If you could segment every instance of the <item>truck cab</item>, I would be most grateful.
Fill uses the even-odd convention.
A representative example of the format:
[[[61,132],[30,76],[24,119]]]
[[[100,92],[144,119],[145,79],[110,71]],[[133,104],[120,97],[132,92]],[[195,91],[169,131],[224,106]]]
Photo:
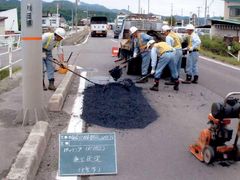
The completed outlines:
[[[95,16],[91,18],[90,23],[91,33],[91,37],[100,36],[106,37],[107,35],[108,26],[107,21],[107,17],[103,16]]]

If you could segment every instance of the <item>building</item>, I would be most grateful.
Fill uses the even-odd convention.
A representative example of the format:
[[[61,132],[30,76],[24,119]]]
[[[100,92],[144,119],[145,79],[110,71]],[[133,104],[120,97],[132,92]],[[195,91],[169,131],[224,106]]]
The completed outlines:
[[[240,0],[225,0],[224,9],[224,20],[232,19],[239,20],[240,20]]]
[[[6,17],[1,17],[0,15],[0,35],[6,34],[5,33],[5,20],[8,18]]]
[[[224,6],[224,19],[222,20],[216,19],[212,19],[211,22],[211,32],[213,36],[228,37],[237,41],[239,41],[240,33],[240,0],[223,0],[225,1]]]
[[[4,31],[7,32],[19,32],[18,20],[17,9],[17,8],[8,10],[5,11],[1,11],[0,13],[0,17],[6,17],[5,22],[5,27]]]
[[[42,17],[42,25],[43,29],[51,28],[53,29],[59,27],[67,28],[65,27],[67,27],[67,23],[65,19],[58,14],[54,14],[48,13],[48,14]]]

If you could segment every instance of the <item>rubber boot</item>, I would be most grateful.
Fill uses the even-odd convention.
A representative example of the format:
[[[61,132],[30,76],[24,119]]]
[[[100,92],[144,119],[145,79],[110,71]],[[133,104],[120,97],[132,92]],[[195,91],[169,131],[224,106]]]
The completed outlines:
[[[45,83],[43,79],[43,90],[46,91],[47,91],[47,86],[46,88]]]
[[[158,86],[159,88],[159,81],[155,80],[155,84],[153,85],[154,86],[149,89],[153,91],[158,91],[159,90]]]
[[[167,85],[175,85],[175,82],[173,78],[171,78],[170,81],[165,82],[164,84]]]
[[[181,82],[184,84],[191,84],[191,82],[192,76],[187,74],[186,76],[186,80]]]
[[[192,83],[197,84],[198,84],[198,75],[194,75],[194,79],[193,79]]]
[[[175,83],[173,89],[176,91],[180,90],[179,89],[179,80],[175,80]]]
[[[56,89],[56,87],[54,85],[54,79],[49,79],[49,84],[48,89],[51,90],[55,91]]]
[[[144,78],[146,76],[140,76],[142,77],[135,82],[138,83],[144,83],[148,82],[148,77]]]

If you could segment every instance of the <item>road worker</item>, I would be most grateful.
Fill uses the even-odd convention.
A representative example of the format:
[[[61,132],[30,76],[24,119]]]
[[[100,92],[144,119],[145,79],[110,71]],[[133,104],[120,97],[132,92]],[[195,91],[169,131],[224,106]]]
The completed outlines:
[[[56,89],[56,88],[54,84],[54,71],[55,69],[51,60],[53,60],[52,50],[56,47],[59,61],[62,62],[64,61],[64,57],[63,50],[61,44],[61,42],[64,38],[66,33],[64,29],[62,28],[57,28],[53,33],[47,32],[49,33],[44,33],[42,36],[42,42],[43,60],[43,90],[47,90],[47,89],[44,82],[45,74],[45,70],[46,68],[47,75],[49,82],[49,84],[48,89],[51,90],[55,91]]]
[[[157,43],[156,44],[154,40],[152,40],[147,43],[147,48],[150,49],[151,49],[151,60],[152,58],[151,64],[152,68],[151,73],[153,76],[154,74],[155,84],[149,89],[153,91],[158,91],[159,87],[159,81],[160,79],[164,68],[168,65],[170,69],[172,78],[173,78],[174,82],[174,87],[173,89],[177,91],[179,90],[179,85],[178,74],[174,61],[174,57],[175,53],[172,47],[165,42],[161,42]]]
[[[195,27],[191,24],[188,24],[186,27],[187,34],[189,35],[188,40],[188,45],[187,49],[189,52],[189,54],[187,58],[186,71],[186,81],[183,83],[193,83],[197,84],[198,82],[198,76],[199,78],[198,71],[198,67],[197,63],[198,61],[199,53],[201,42],[200,38],[199,37],[194,31]],[[193,76],[193,81],[192,79]]]
[[[181,40],[180,36],[175,33],[172,31],[170,26],[166,25],[165,25],[163,26],[162,27],[162,32],[166,38],[166,43],[170,45],[170,46],[174,48],[175,56],[174,60],[176,68],[177,68],[178,76],[180,76],[181,65],[182,61],[182,49]],[[172,78],[170,82],[167,82],[164,84],[169,85],[174,85],[175,83]]]
[[[141,32],[139,32],[137,28],[133,26],[133,27],[130,28],[130,35],[132,36],[133,52],[133,56],[135,59],[138,55],[141,56],[142,59],[141,72],[142,77],[146,76],[148,73],[148,71],[150,63],[151,56],[150,54],[150,50],[147,49],[147,42],[154,39],[153,38],[153,37],[148,35],[148,34]],[[143,78],[145,79],[140,78],[137,82],[138,83],[144,83],[148,81],[148,78]]]

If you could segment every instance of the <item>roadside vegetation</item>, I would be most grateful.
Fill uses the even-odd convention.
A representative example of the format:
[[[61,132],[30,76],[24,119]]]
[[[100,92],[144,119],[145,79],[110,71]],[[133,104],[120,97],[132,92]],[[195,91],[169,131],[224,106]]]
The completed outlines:
[[[6,69],[2,71],[0,71],[0,80],[2,80],[8,77],[9,77],[9,71],[10,70]],[[15,73],[21,70],[21,68],[20,67],[16,67],[14,68],[13,69],[13,73]]]
[[[227,43],[225,43],[223,39],[218,37],[214,37],[211,39],[210,40],[209,36],[202,36],[200,37],[202,42],[201,47],[201,51],[200,51],[202,55],[215,59],[220,60],[220,61],[234,65],[240,66],[240,62],[238,62],[235,58],[228,54],[228,47]],[[238,52],[240,49],[240,43],[236,42],[232,42],[234,43],[231,43],[231,48],[230,53],[236,56],[237,58]]]

